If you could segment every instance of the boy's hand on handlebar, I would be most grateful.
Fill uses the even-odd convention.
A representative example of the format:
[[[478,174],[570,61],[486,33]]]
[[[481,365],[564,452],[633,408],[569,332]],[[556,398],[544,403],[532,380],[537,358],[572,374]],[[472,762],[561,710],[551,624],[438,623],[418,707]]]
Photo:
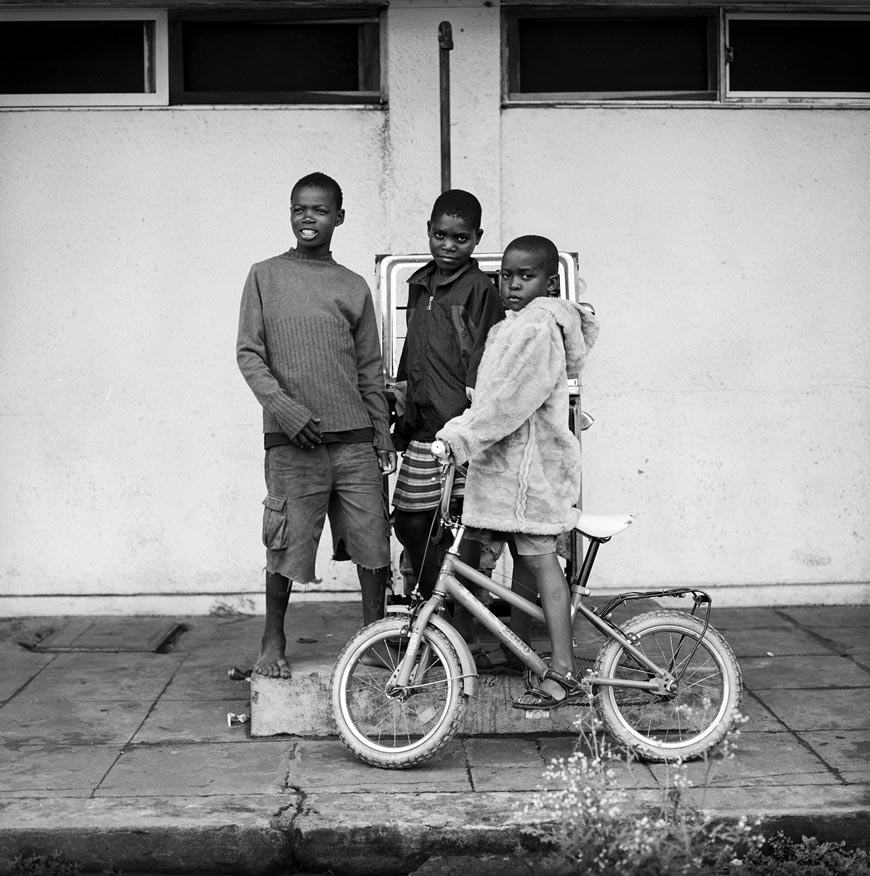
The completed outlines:
[[[440,439],[436,439],[431,446],[431,454],[442,464],[446,464],[451,461],[453,455],[448,443]]]

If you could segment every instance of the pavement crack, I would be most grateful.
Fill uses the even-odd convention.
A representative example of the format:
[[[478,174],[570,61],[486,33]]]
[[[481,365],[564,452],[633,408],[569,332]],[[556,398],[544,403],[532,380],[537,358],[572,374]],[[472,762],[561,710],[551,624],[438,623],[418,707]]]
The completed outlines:
[[[811,626],[799,620],[794,618],[784,610],[780,610],[775,611],[779,616],[791,624],[805,634],[827,648],[833,653],[840,657],[848,660],[855,665],[866,671],[870,671],[870,667],[862,663],[855,654],[850,653],[850,649],[823,635]]]
[[[778,724],[784,731],[791,731],[786,722],[773,712],[767,704],[755,692],[744,686],[745,693],[752,697],[760,707],[764,709],[768,716]]]
[[[466,773],[472,792],[476,791],[476,789],[471,764],[468,753],[468,749],[464,738],[460,740],[463,752],[465,768]]]
[[[300,786],[289,786],[287,790],[294,795],[285,805],[278,806],[269,819],[270,828],[284,832],[287,836],[292,836],[297,829],[296,824],[298,820],[306,811],[308,800],[308,795]]]
[[[790,730],[791,735],[794,737],[799,745],[812,756],[818,759],[839,784],[844,785],[848,784],[841,771],[829,763],[820,752],[801,737],[800,731]]]
[[[293,763],[297,758],[297,753],[298,741],[294,740],[290,747],[281,756],[280,764],[283,773],[282,784],[282,792],[294,790],[295,788],[290,779]]]

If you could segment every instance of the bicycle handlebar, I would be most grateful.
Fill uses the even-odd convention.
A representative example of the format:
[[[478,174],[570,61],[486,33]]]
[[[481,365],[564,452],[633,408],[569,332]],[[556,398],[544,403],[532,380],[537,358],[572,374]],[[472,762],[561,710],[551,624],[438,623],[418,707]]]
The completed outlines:
[[[449,511],[456,465],[454,458],[450,452],[448,445],[443,441],[437,439],[431,444],[430,452],[440,463],[442,483],[442,494],[440,504],[441,521],[447,522],[450,518]]]
[[[431,446],[431,453],[443,465],[448,463],[451,459],[451,455],[448,447],[446,443],[440,439],[436,439]]]

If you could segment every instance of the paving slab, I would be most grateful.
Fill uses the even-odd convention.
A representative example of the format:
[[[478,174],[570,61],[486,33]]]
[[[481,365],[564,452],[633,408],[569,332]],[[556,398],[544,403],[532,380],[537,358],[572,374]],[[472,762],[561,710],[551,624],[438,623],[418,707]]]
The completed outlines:
[[[622,752],[614,751],[614,758],[611,764],[614,774],[614,782],[617,787],[639,791],[658,788],[659,784],[648,764],[625,758]],[[544,737],[539,740],[541,754],[547,764],[556,758],[567,758],[578,747],[573,737],[559,737]],[[597,738],[598,751],[603,752],[604,748],[609,745],[609,737],[600,733]],[[590,743],[582,743],[579,747],[588,754],[590,753]]]
[[[803,690],[797,696],[793,689],[755,691],[751,696],[758,697],[780,722],[795,731],[816,730],[856,730],[870,728],[870,687],[863,688]],[[767,726],[758,727],[753,722],[747,729],[773,729]]]
[[[41,652],[73,652],[98,651],[115,653],[122,652],[155,652],[165,646],[180,629],[176,622],[160,618],[114,617],[109,618],[79,617],[72,620],[34,644],[34,650]]]
[[[537,792],[554,786],[554,782],[544,778],[544,769],[557,759],[566,760],[575,752],[577,739],[572,735],[539,738],[515,737],[471,737],[463,740],[472,783],[476,791],[517,791]],[[614,784],[618,787],[634,789],[655,789],[658,784],[646,765],[618,760],[613,762]]]
[[[70,653],[56,653],[45,671],[53,673],[69,673],[72,680],[90,673],[115,677],[119,684],[128,678],[138,679],[147,685],[150,673],[165,673],[177,669],[184,657],[177,654],[90,652]]]
[[[161,694],[161,700],[220,700],[244,698],[250,700],[249,682],[229,680],[228,671],[234,664],[210,661],[202,662],[192,659],[186,659],[179,667]],[[238,668],[251,668],[247,666]]]
[[[0,642],[0,664],[4,669],[17,669],[26,670],[35,675],[53,660],[55,655],[36,654],[22,647],[16,643],[6,642]],[[6,686],[0,686],[1,691]]]
[[[867,687],[870,683],[870,673],[847,657],[816,655],[803,655],[795,657],[745,658],[740,660],[745,686],[751,690],[778,689],[822,689]]]
[[[536,738],[518,737],[495,738],[490,737],[475,737],[464,740],[464,747],[474,791],[510,791],[539,790],[545,787],[543,772],[548,760],[541,751],[540,741]],[[558,740],[559,754],[554,753],[553,757],[568,756],[573,748],[574,737],[563,737]]]
[[[159,699],[130,740],[134,744],[169,742],[236,742],[246,738],[244,725],[228,725],[227,714],[249,714],[250,706],[248,698],[221,700],[171,700]]]
[[[153,700],[135,701],[87,702],[66,698],[31,700],[19,695],[0,707],[0,724],[3,728],[3,741],[39,742],[74,745],[117,743],[124,744],[130,740],[153,706]]]
[[[803,731],[796,733],[820,759],[848,783],[870,783],[870,729],[849,731],[845,730],[830,730],[822,732]]]
[[[7,662],[4,655],[0,660],[3,670],[0,674],[0,704],[5,703],[25,688],[41,670],[45,664],[39,665],[26,665]]]
[[[17,638],[28,635],[27,631],[20,623],[14,624],[0,619],[0,665],[4,669],[0,676],[0,705],[17,694],[53,660],[56,655],[37,654],[20,645]]]
[[[97,797],[148,797],[233,795],[248,796],[256,794],[274,795],[286,788],[287,763],[292,755],[292,746],[272,741],[254,741],[241,739],[235,743],[171,744],[128,746],[93,794]]]
[[[737,627],[727,630],[726,638],[733,651],[744,659],[749,658],[820,655],[832,656],[837,654],[831,643],[822,639],[811,631],[781,624],[775,627]]]
[[[795,788],[808,785],[837,785],[842,783],[824,761],[810,750],[791,732],[761,733],[743,731],[739,736],[734,757],[719,758],[714,751],[710,759],[694,761],[685,764],[686,777],[697,787],[752,787],[757,786]],[[666,783],[668,765],[653,764],[649,768],[661,783]]]
[[[853,655],[859,658],[863,658],[866,666],[866,658],[870,651],[870,631],[865,627],[832,627],[828,628],[819,628],[815,631],[824,638],[835,652],[842,655]]]
[[[714,603],[711,615],[711,623],[718,630],[722,632],[740,629],[768,629],[793,623],[792,619],[783,614],[781,608],[771,607],[731,608],[716,607],[715,598],[715,593],[713,593]]]
[[[121,745],[96,745],[16,744],[5,742],[0,749],[0,759],[4,765],[0,775],[0,796],[11,795],[22,797],[44,796],[48,793],[60,796],[90,796],[117,760],[123,750]]]
[[[747,720],[743,726],[745,730],[758,731],[780,731],[785,729],[783,723],[772,711],[767,703],[767,698],[773,692],[767,691],[759,692],[744,690],[739,712]]]
[[[867,610],[867,606],[789,606],[777,610],[784,616],[796,622],[812,628],[832,627],[839,628],[857,627],[870,630],[870,614]]]
[[[228,649],[233,652],[246,649],[255,657],[263,630],[264,617],[256,615],[229,614],[224,616],[188,617],[181,619],[185,629],[184,634],[173,642],[172,651],[194,654],[203,653],[210,648],[222,648],[225,657]],[[288,613],[292,617],[292,608]]]
[[[441,750],[436,757],[411,769],[399,770],[377,768],[363,763],[352,756],[341,742],[330,740],[300,740],[294,746],[289,758],[286,783],[290,787],[307,790],[312,793],[349,791],[365,793],[419,792],[436,788],[441,792],[468,792],[472,790],[464,749],[460,740],[454,739]]]
[[[62,654],[28,683],[25,696],[32,701],[49,700],[74,700],[84,702],[100,702],[123,701],[138,699],[157,699],[178,669],[182,659],[176,656],[154,655],[130,655],[131,663],[121,666],[107,665],[94,672],[89,666],[69,660],[72,655]]]

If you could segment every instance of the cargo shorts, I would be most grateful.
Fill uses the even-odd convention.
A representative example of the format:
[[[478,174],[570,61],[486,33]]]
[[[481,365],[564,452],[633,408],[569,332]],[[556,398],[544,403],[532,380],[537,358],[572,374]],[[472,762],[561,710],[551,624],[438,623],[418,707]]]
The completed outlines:
[[[266,449],[265,464],[266,497],[264,501],[263,540],[267,554],[266,571],[281,574],[293,581],[305,583],[314,579],[316,555],[325,520],[328,516],[333,537],[334,559],[348,559],[367,569],[379,569],[390,565],[389,526],[386,494],[376,452],[370,444],[327,443],[308,449],[287,445],[280,445]]]

